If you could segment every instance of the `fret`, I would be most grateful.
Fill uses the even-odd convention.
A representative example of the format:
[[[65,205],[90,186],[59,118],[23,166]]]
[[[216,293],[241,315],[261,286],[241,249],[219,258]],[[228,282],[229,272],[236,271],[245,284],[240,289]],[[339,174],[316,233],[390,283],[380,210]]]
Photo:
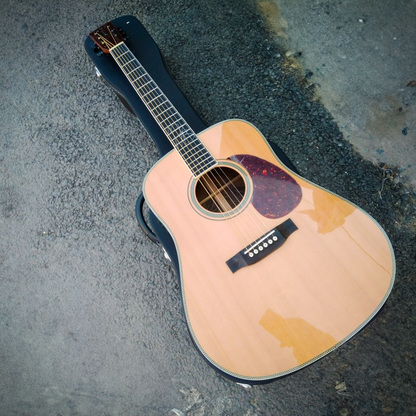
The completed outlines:
[[[187,155],[183,158],[188,162],[189,166],[193,168],[201,166],[205,163],[203,162],[210,161],[211,159],[211,155],[206,152],[197,155],[193,154],[189,156],[190,155]]]
[[[139,69],[138,67],[136,68],[131,71],[126,73],[127,76],[134,72],[135,71]]]
[[[126,63],[120,66],[124,67],[130,63],[131,62],[135,60],[136,59],[133,59],[131,60]]]
[[[197,142],[197,138],[196,140],[189,142],[186,143],[182,142],[183,143],[176,141],[178,140],[174,140],[175,146],[184,158],[191,158],[198,154],[202,151],[206,151],[205,147],[202,149],[195,147],[194,141],[195,142]],[[181,136],[176,136],[179,137]]]
[[[163,111],[162,112],[157,114],[158,117],[165,113],[166,111],[173,110],[171,109],[173,108],[169,107]]]
[[[163,127],[168,127],[168,126],[180,121],[184,122],[186,124],[185,120],[181,117],[177,118],[179,119],[174,119],[171,117],[178,115],[176,114],[171,114],[170,116],[164,117],[159,117],[159,115],[156,115],[156,117],[161,119],[161,123],[167,124]]]
[[[189,132],[194,135],[195,134],[193,131],[182,117],[178,118],[179,119],[174,118],[172,118],[178,114],[173,114],[168,117],[165,117],[164,123],[165,123],[172,126],[179,126],[178,122],[183,124],[179,127],[184,127],[184,129],[182,132],[182,134]],[[173,133],[180,128],[177,128]]]
[[[186,127],[186,123],[178,127],[174,130],[169,132],[169,134],[173,134],[174,133],[178,130],[184,127],[185,125]],[[187,131],[190,131],[190,128],[187,128]]]
[[[189,128],[181,134],[176,136],[174,139],[175,139],[175,144],[176,144],[178,148],[183,149],[188,148],[187,152],[183,152],[184,155],[191,151],[194,153],[196,153],[202,150],[206,151],[206,150],[205,146],[201,143],[197,136]],[[191,131],[191,135],[186,135]]]
[[[205,151],[205,149],[203,149],[195,148],[192,144],[186,143],[188,144],[181,144],[177,143],[177,147],[181,152],[181,153],[184,157],[191,158],[198,157],[200,153]]]
[[[184,157],[196,159],[203,153],[206,152],[206,149],[196,148],[194,146],[186,145],[180,145],[178,144],[177,146],[180,150]]]
[[[160,123],[162,128],[164,128],[166,132],[166,134],[168,134],[173,141],[174,139],[176,144],[176,139],[181,136],[180,135],[182,133],[178,132],[180,134],[178,135],[174,133],[176,132],[176,131],[184,128],[184,127],[189,129],[189,127],[185,127],[188,125],[186,123],[178,126],[176,123],[178,122],[171,122],[161,121]]]
[[[145,87],[147,85],[153,82],[152,80],[149,81],[139,87],[139,89],[141,89]]]
[[[196,161],[197,160],[202,156],[206,154],[206,150],[205,148],[203,149],[188,149],[187,151],[183,151],[183,155],[186,157],[191,158]]]
[[[159,95],[151,100],[147,102],[149,103],[147,104],[149,104],[155,100],[161,97],[162,96],[164,95],[162,94]]]
[[[161,103],[157,106],[152,109],[154,110],[164,104],[170,102],[166,99],[165,101]],[[155,115],[155,119],[156,117],[156,113],[154,113]]]
[[[148,76],[148,74],[144,74],[139,77],[135,79],[130,79],[129,77],[130,82],[134,83],[134,85],[139,86],[135,84],[142,78],[146,76]]]
[[[179,143],[178,141],[178,144],[182,144],[183,143],[192,140],[190,141],[195,141],[199,140],[196,135],[191,135],[193,136],[188,136],[183,138]],[[202,145],[201,141],[198,145],[200,145],[204,148],[206,148]],[[190,129],[189,131],[191,131]]]
[[[163,93],[148,73],[125,44],[122,42],[109,50],[111,54],[150,112],[173,146],[178,152],[190,170],[192,175],[196,177],[204,173],[209,169],[217,164],[216,161],[181,115]],[[133,68],[129,67],[130,64]]]
[[[155,91],[159,91],[157,90],[161,91],[157,88],[155,88],[146,93],[142,95],[142,98],[146,97],[147,95]],[[162,93],[161,95],[163,95]]]
[[[175,111],[173,114],[167,115],[162,118],[164,119],[163,122],[165,123],[172,124],[178,122],[178,121],[182,121],[186,123],[183,119],[182,117],[176,118],[172,118],[178,116],[178,115]],[[157,115],[158,119],[160,116],[161,115]],[[172,110],[172,108],[168,108],[171,110]]]
[[[117,51],[117,47],[114,48],[114,52],[113,55],[116,55],[118,52],[119,54],[117,57],[118,61],[123,55],[127,54],[131,54],[130,55],[134,56],[128,47],[124,44],[125,45],[120,44],[119,47],[125,46],[122,50],[120,54],[118,50]]]
[[[177,136],[172,139],[173,143],[174,141],[175,146],[181,153],[184,157],[186,157],[188,152],[193,153],[194,153],[198,150],[196,149],[195,149],[192,143],[181,143],[181,142],[177,140],[181,136]]]
[[[204,166],[200,166],[196,171],[192,171],[193,175],[196,177],[198,177],[202,175],[207,172],[210,168],[216,165],[216,161],[215,163],[209,163],[209,164]]]
[[[143,68],[140,68],[139,66],[137,67],[132,71],[134,71],[138,70],[140,75],[136,80],[137,80],[143,77],[148,75],[145,71],[144,73],[139,71]],[[128,78],[130,79],[129,76]]]
[[[198,174],[203,172],[204,170],[208,170],[206,169],[212,166],[206,165],[198,164],[200,165],[198,165],[191,167],[191,169],[194,173]]]
[[[205,149],[203,151],[202,149],[199,151],[203,153],[199,154],[198,153],[200,152],[194,152],[190,155],[188,155],[189,152],[182,153],[185,155],[183,156],[189,157],[190,160],[192,160],[192,163],[197,163],[199,159],[204,158],[202,157],[207,157],[207,153]]]

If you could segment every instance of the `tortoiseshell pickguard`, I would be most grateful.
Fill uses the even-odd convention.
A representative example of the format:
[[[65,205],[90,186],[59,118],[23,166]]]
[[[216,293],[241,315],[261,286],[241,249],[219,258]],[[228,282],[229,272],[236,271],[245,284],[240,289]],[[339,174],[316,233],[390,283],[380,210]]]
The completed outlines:
[[[232,156],[229,158],[245,167],[251,176],[253,184],[253,199],[252,203],[255,209],[262,215],[268,218],[273,219],[279,218],[288,214],[300,203],[302,196],[302,191],[295,179],[282,169],[263,159],[250,155],[241,154]]]

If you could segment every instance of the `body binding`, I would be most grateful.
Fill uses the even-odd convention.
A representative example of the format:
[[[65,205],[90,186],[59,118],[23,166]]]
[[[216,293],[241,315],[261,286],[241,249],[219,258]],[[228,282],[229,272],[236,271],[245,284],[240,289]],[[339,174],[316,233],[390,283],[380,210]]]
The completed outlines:
[[[257,194],[249,171],[244,168],[250,200],[232,219],[222,220],[202,214],[192,198],[192,183],[196,180],[175,151],[169,153],[155,165],[146,177],[143,188],[147,204],[172,235],[179,256],[181,293],[188,327],[198,349],[213,366],[228,376],[251,383],[268,381],[295,371],[319,359],[347,341],[372,319],[387,299],[393,285],[395,270],[394,255],[388,237],[374,219],[355,205],[302,178],[282,164],[258,130],[249,123],[239,120],[229,120],[211,127],[199,134],[199,138],[220,165],[230,163],[235,155],[252,155],[275,166],[294,178],[301,190],[301,201],[288,213],[280,217],[268,218],[260,213],[252,204]],[[229,221],[245,224],[254,218],[270,230],[289,219],[296,224],[297,229],[281,247],[257,263],[239,270],[233,274],[225,263],[243,248]]]

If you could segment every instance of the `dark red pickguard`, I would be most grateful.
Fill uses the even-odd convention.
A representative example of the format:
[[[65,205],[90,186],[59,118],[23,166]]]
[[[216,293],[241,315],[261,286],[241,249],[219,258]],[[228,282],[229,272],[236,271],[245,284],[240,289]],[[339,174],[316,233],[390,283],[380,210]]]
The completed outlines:
[[[302,191],[295,179],[282,169],[263,159],[250,155],[233,155],[229,158],[245,167],[251,176],[254,188],[253,193],[253,199],[252,203],[256,210],[262,215],[268,218],[274,219],[282,217],[288,214],[300,203],[302,196]]]

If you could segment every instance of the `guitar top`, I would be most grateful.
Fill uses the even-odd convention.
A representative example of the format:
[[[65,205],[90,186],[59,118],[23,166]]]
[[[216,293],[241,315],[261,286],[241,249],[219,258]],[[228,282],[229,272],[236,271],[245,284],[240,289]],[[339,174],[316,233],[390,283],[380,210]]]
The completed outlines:
[[[125,44],[123,35],[109,22],[89,35],[104,52],[111,55],[175,149],[158,162],[147,175],[143,188],[148,205],[172,235],[178,252],[184,311],[190,333],[198,349],[210,364],[227,376],[236,380],[252,383],[266,382],[303,368],[337,348],[353,336],[373,318],[385,302],[392,288],[395,271],[394,254],[388,237],[374,219],[352,203],[304,179],[286,167],[276,156],[260,132],[253,125],[241,120],[229,120],[210,127],[197,136]]]

